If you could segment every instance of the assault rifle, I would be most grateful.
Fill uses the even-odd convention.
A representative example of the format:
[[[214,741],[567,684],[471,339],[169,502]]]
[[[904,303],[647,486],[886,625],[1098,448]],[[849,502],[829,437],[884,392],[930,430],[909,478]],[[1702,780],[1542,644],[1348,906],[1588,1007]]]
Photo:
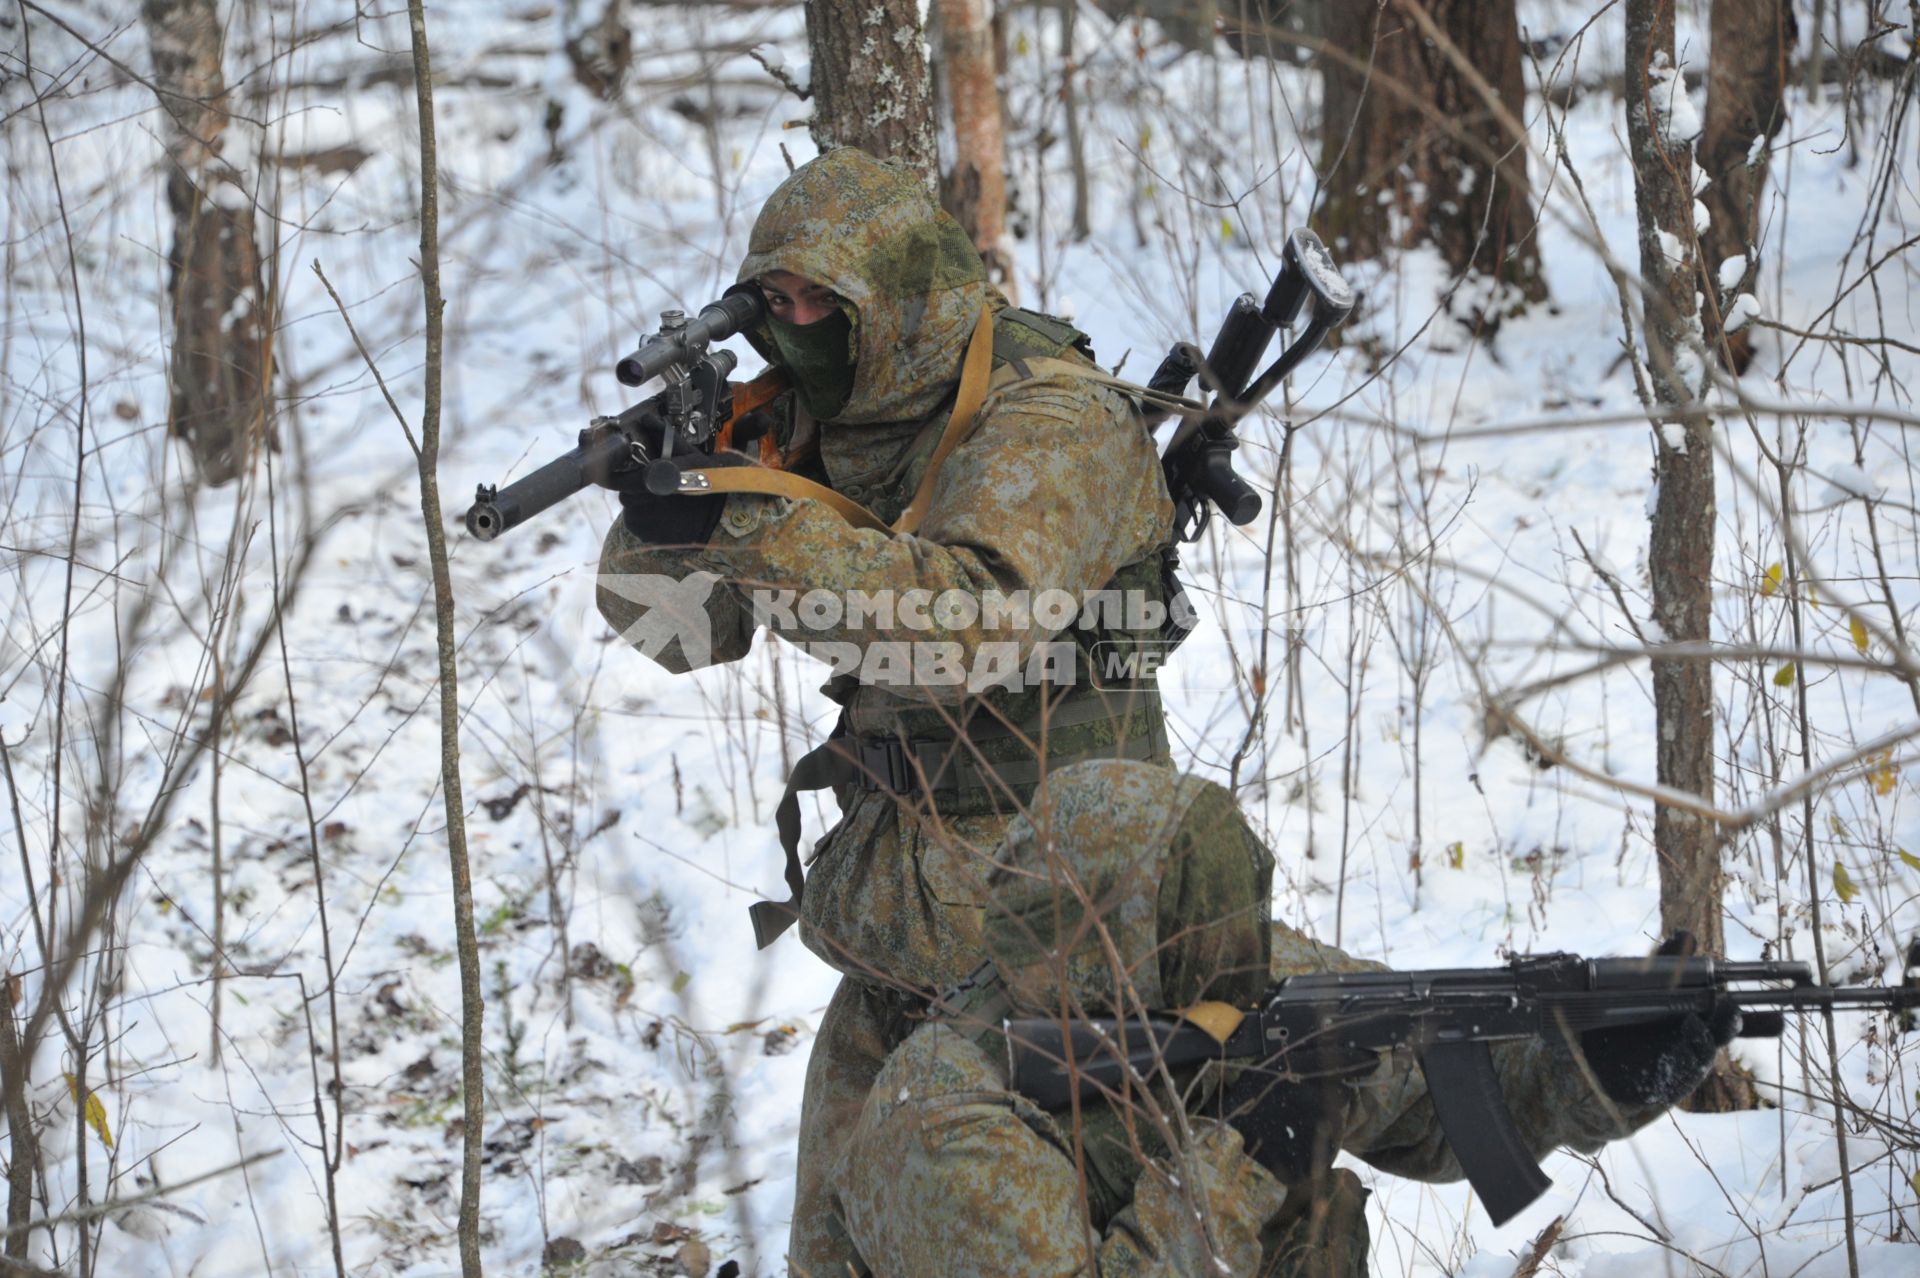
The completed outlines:
[[[1920,940],[1908,952],[1904,981],[1897,987],[1826,987],[1815,984],[1808,964],[1797,962],[1729,962],[1708,957],[1586,958],[1564,953],[1517,957],[1501,968],[1304,974],[1282,979],[1222,1037],[1177,1014],[1079,1020],[1015,1019],[1005,1024],[1014,1088],[1048,1111],[1068,1108],[1076,1097],[1111,1096],[1169,1069],[1216,1059],[1256,1061],[1282,1078],[1304,1079],[1370,1069],[1377,1050],[1410,1047],[1422,1067],[1437,1116],[1452,1151],[1495,1224],[1505,1223],[1551,1184],[1527,1148],[1502,1095],[1490,1054],[1491,1043],[1650,1023],[1690,1013],[1705,1016],[1724,998],[1741,1011],[1741,1037],[1778,1037],[1787,1012],[1847,1008],[1898,1011],[1920,1007]]]
[[[1232,452],[1238,446],[1232,425],[1259,404],[1348,317],[1357,300],[1316,233],[1303,228],[1292,233],[1284,248],[1281,267],[1263,303],[1247,292],[1237,297],[1205,358],[1191,343],[1176,343],[1148,383],[1150,389],[1181,396],[1196,376],[1213,399],[1206,415],[1184,419],[1162,455],[1163,469],[1175,508],[1175,531],[1183,542],[1197,541],[1217,507],[1236,527],[1252,521],[1263,507],[1260,495],[1233,471]],[[1294,326],[1309,299],[1312,303],[1306,327],[1257,378],[1253,375],[1277,330]]]
[[[738,362],[734,353],[709,347],[759,323],[765,314],[765,302],[757,286],[736,286],[690,319],[681,311],[663,312],[660,329],[615,365],[616,378],[634,388],[662,376],[666,389],[617,415],[596,417],[579,435],[577,447],[503,488],[481,484],[465,517],[468,530],[483,541],[493,539],[611,473],[645,466],[644,484],[649,492],[666,496],[682,487],[678,455],[709,452],[719,432],[770,400],[785,384],[771,378],[758,379],[735,391],[728,381]],[[747,441],[737,436],[730,441],[736,446]]]

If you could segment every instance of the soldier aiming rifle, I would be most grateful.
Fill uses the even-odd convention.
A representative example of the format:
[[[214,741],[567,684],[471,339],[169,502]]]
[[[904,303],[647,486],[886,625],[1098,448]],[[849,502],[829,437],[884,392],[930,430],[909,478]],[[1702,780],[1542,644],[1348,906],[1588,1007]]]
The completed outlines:
[[[623,513],[605,539],[599,607],[629,636],[645,629],[650,610],[620,590],[630,578],[709,579],[699,653],[680,639],[645,649],[671,671],[743,657],[757,628],[859,654],[903,641],[948,655],[962,669],[1034,670],[1034,654],[1067,642],[1070,657],[1162,646],[1183,632],[1165,622],[1174,596],[1175,499],[1183,532],[1196,536],[1214,503],[1239,523],[1259,510],[1259,497],[1231,469],[1232,421],[1335,325],[1353,301],[1309,235],[1288,246],[1286,273],[1264,306],[1245,298],[1208,360],[1177,350],[1149,390],[1103,374],[1080,331],[1055,318],[1013,307],[989,285],[978,253],[912,174],[845,148],[803,165],[773,194],[754,225],[736,288],[691,319],[676,315],[621,365],[624,382],[666,377],[662,393],[583,432],[579,448],[512,485],[482,489],[467,522],[477,537],[495,538],[590,482],[618,490]],[[823,1018],[808,1068],[789,1259],[796,1273],[841,1274],[858,1261],[837,1209],[836,1167],[875,1073],[937,992],[979,965],[983,858],[1050,770],[1116,757],[1165,768],[1171,757],[1153,676],[1100,681],[1088,659],[1044,666],[1042,678],[942,684],[836,675],[825,689],[843,708],[832,735],[795,765],[778,816],[790,896],[753,909],[762,946],[798,917],[807,946],[846,976]],[[755,607],[752,591],[962,601],[909,619],[798,625],[791,615]],[[1109,591],[1131,603],[1095,625],[1019,613],[993,627],[966,599],[1095,595]],[[831,786],[843,812],[801,872],[799,794]],[[768,360],[770,373],[734,390],[732,356],[714,344],[738,332]],[[1258,380],[1252,376],[1273,334],[1311,306],[1303,337]],[[1182,418],[1163,463],[1146,420],[1147,410]],[[1206,405],[1179,395],[1196,374],[1212,393]]]

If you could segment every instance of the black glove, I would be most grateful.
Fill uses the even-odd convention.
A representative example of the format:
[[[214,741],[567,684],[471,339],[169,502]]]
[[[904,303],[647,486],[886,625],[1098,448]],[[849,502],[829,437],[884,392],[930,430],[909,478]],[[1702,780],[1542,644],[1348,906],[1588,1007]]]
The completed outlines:
[[[662,546],[697,546],[707,544],[724,510],[728,495],[721,493],[707,495],[655,494],[646,487],[647,466],[614,472],[600,482],[619,493],[625,527],[641,542]],[[706,470],[748,465],[748,459],[736,453],[682,453],[672,459],[683,470]]]
[[[1620,1104],[1669,1106],[1687,1097],[1708,1076],[1719,1050],[1731,1041],[1740,1028],[1740,1013],[1731,999],[1719,999],[1705,1017],[1694,1013],[1636,1025],[1585,1031],[1580,1037],[1580,1048],[1607,1097]],[[1697,944],[1690,934],[1680,931],[1659,947],[1658,956],[1686,956],[1697,952]]]

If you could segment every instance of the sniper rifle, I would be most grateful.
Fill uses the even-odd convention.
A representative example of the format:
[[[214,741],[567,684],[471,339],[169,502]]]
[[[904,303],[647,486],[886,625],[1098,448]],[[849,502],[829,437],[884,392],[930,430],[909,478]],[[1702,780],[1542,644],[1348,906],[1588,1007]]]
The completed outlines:
[[[738,362],[733,352],[710,347],[762,322],[765,302],[757,286],[739,284],[690,319],[681,311],[664,311],[659,330],[616,364],[615,375],[625,386],[638,387],[660,376],[667,382],[664,390],[616,415],[596,417],[579,435],[577,447],[503,488],[481,484],[465,517],[468,530],[480,540],[491,540],[611,473],[644,467],[646,490],[660,496],[680,490],[680,455],[713,452],[718,435],[785,389],[784,379],[766,375],[736,389],[728,381]],[[737,446],[746,442],[737,432],[729,442]]]
[[[634,388],[662,376],[667,386],[654,396],[618,414],[594,418],[573,449],[507,486],[480,485],[464,520],[474,537],[490,541],[611,473],[644,467],[646,490],[662,497],[681,490],[679,455],[713,452],[723,433],[786,389],[780,373],[764,374],[736,390],[728,380],[738,364],[735,354],[711,346],[760,323],[766,311],[759,288],[742,283],[690,318],[678,310],[663,313],[660,329],[615,365],[620,382]],[[1175,528],[1182,541],[1197,541],[1218,506],[1236,526],[1249,522],[1261,511],[1261,497],[1233,471],[1234,423],[1256,406],[1350,314],[1356,298],[1316,234],[1302,228],[1288,237],[1281,266],[1264,302],[1247,293],[1237,298],[1206,356],[1190,343],[1176,343],[1149,383],[1150,389],[1180,397],[1196,376],[1212,397],[1210,407],[1184,416],[1161,458],[1175,509]],[[1253,376],[1275,333],[1296,323],[1307,308],[1307,326],[1265,371]],[[746,442],[739,431],[730,431],[724,442],[736,448]]]

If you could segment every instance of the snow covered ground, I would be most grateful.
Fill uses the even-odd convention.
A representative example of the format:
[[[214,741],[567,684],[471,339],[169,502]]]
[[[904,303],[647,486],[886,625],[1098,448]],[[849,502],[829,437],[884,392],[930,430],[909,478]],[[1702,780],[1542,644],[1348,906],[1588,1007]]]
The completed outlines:
[[[346,1272],[416,1277],[453,1272],[460,1113],[458,1003],[440,797],[431,601],[408,446],[312,268],[325,269],[405,412],[420,404],[416,133],[403,6],[260,3],[228,35],[227,76],[254,67],[229,156],[365,151],[355,167],[258,165],[282,297],[282,446],[254,483],[185,499],[165,421],[167,224],[152,94],[114,67],[148,65],[132,9],[94,0],[62,14],[98,51],[35,16],[29,82],[18,14],[5,26],[6,274],[0,400],[8,627],[0,644],[0,728],[17,795],[0,858],[0,957],[36,998],[44,954],[29,900],[65,934],[92,854],[136,843],[181,734],[203,734],[209,693],[266,633],[263,657],[216,745],[179,794],[66,1002],[100,1013],[87,1070],[106,1133],[81,1129],[57,1026],[29,1080],[52,1209],[73,1209],[83,1145],[93,1201],[179,1187],[97,1224],[100,1274],[328,1274],[325,1152],[341,1141],[336,1181]],[[818,664],[763,642],[739,665],[675,680],[616,643],[592,608],[592,571],[613,504],[595,491],[490,545],[456,531],[470,485],[524,473],[625,397],[610,368],[666,306],[704,303],[730,282],[758,203],[810,148],[796,102],[747,56],[758,45],[806,61],[798,9],[633,6],[630,83],[610,102],[579,86],[555,32],[598,15],[529,0],[470,0],[429,14],[437,70],[448,392],[441,474],[460,615],[464,769],[488,1003],[485,1214],[489,1272],[539,1273],[544,1249],[601,1273],[780,1273],[803,1063],[835,976],[791,939],[756,954],[744,909],[780,882],[771,816],[785,765],[831,724]],[[1639,953],[1659,938],[1650,806],[1568,767],[1651,783],[1654,734],[1645,661],[1589,666],[1643,632],[1651,444],[1621,352],[1620,300],[1593,236],[1630,269],[1637,257],[1621,104],[1597,90],[1547,119],[1529,99],[1550,301],[1476,344],[1438,301],[1447,282],[1430,253],[1349,268],[1366,304],[1341,346],[1295,376],[1285,501],[1243,531],[1216,526],[1186,560],[1210,618],[1166,675],[1182,764],[1236,784],[1281,859],[1283,916],[1351,950],[1405,966],[1484,965],[1526,950]],[[1863,79],[1851,99],[1795,97],[1774,161],[1760,317],[1894,344],[1812,344],[1765,328],[1748,394],[1809,411],[1724,418],[1715,634],[1758,651],[1720,666],[1723,805],[1760,804],[1802,771],[1795,696],[1805,683],[1815,767],[1916,722],[1920,707],[1883,664],[1920,601],[1920,504],[1903,421],[1812,411],[1824,402],[1911,412],[1916,157],[1894,84]],[[1007,15],[1021,302],[1071,316],[1137,376],[1176,338],[1206,339],[1236,292],[1263,288],[1314,197],[1316,79],[1290,64],[1197,56],[1087,10],[1077,27],[1092,236],[1073,243],[1057,10]],[[1549,1195],[1498,1230],[1461,1186],[1370,1180],[1376,1273],[1500,1275],[1555,1216],[1567,1218],[1545,1273],[1846,1274],[1846,1219],[1821,1035],[1739,1047],[1780,1107],[1738,1115],[1674,1115],[1592,1161],[1553,1157]],[[1728,849],[1730,951],[1811,959],[1813,891],[1835,980],[1891,982],[1920,917],[1912,752],[1896,742],[1744,831]],[[1883,1122],[1849,1121],[1846,1144],[1860,1273],[1916,1270],[1915,1071],[1884,1023],[1850,1014],[1835,1026],[1846,1094]],[[1782,590],[1778,483],[1761,447],[1792,458],[1798,533],[1822,584]],[[1598,79],[1621,58],[1617,10],[1543,66],[1562,80]],[[55,695],[81,405],[86,415],[65,711]],[[1489,695],[1533,685],[1516,710],[1567,765],[1489,731]],[[1274,417],[1247,426],[1244,469],[1274,485],[1285,434]],[[1571,37],[1598,5],[1524,3],[1530,32]],[[1683,64],[1703,67],[1706,4],[1682,5]],[[78,1270],[74,1229],[34,1235],[41,1263]],[[223,866],[225,979],[213,984],[215,850]],[[59,852],[51,853],[56,721],[64,744]],[[266,626],[276,592],[298,578],[280,646]],[[1268,700],[1250,728],[1254,668]]]

